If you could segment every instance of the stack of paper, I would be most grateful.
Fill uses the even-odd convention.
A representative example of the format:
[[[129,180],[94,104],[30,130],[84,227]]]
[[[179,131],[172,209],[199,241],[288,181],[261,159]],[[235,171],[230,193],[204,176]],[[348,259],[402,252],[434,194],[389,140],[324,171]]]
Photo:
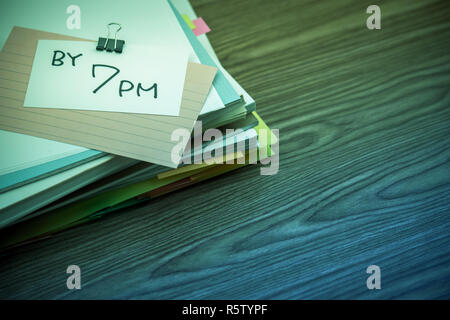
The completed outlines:
[[[198,18],[187,0],[132,1],[134,5],[116,6],[106,12],[102,8],[105,2],[81,1],[82,10],[98,13],[96,19],[87,21],[80,30],[65,29],[53,23],[52,14],[59,15],[54,3],[47,0],[40,3],[39,9],[47,15],[23,22],[21,6],[30,5],[23,1],[1,9],[7,20],[1,27],[9,34],[0,53],[0,141],[2,153],[0,164],[0,248],[7,248],[39,239],[122,208],[160,196],[246,165],[251,157],[262,158],[271,156],[271,144],[276,143],[276,139],[255,111],[255,102],[221,65],[205,34],[210,30],[202,18]],[[121,54],[97,49],[97,40],[108,23],[118,20],[124,29],[117,33],[117,38],[126,41]]]

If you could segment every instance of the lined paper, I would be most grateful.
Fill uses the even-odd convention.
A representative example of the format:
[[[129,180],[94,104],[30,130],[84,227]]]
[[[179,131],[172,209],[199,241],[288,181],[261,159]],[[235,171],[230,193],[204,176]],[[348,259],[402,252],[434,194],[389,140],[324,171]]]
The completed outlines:
[[[17,132],[68,143],[153,163],[175,168],[178,164],[173,163],[171,159],[172,148],[180,143],[171,141],[171,135],[174,130],[181,128],[191,131],[204,103],[212,84],[217,68],[189,62],[187,67],[185,83],[183,91],[179,117],[156,115],[144,115],[108,112],[29,108],[25,108],[23,104],[38,39],[56,39],[85,41],[82,39],[19,27],[14,27],[0,55],[0,129]]]

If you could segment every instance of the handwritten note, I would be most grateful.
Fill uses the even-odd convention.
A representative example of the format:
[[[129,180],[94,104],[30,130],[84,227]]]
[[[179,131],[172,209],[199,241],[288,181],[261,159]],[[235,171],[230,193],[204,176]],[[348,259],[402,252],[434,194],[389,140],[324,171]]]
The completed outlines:
[[[162,115],[175,116],[179,115],[189,53],[164,47],[130,45],[126,43],[123,54],[112,53],[104,51],[96,51],[96,43],[77,41],[51,40],[39,40],[24,103],[25,107],[89,110]]]

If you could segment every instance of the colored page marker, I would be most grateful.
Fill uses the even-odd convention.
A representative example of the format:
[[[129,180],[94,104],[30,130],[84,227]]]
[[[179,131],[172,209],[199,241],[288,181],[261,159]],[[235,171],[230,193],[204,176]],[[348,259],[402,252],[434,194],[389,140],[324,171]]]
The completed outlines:
[[[196,27],[197,28],[193,29],[194,34],[197,36],[207,33],[210,31],[211,31],[207,24],[204,21],[201,17],[193,21]]]
[[[196,26],[190,19],[187,15],[188,14],[183,14],[182,17],[187,24],[190,28],[192,30],[196,28]]]

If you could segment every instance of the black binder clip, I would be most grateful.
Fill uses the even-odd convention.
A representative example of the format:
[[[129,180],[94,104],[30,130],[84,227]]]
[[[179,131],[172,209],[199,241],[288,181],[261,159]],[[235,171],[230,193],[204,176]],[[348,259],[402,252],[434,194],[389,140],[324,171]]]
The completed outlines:
[[[114,51],[118,53],[122,53],[124,44],[126,42],[123,40],[118,40],[117,37],[117,33],[122,29],[121,24],[112,22],[107,25],[108,31],[107,38],[99,37],[98,43],[96,49],[100,51],[106,50],[106,51],[110,52]],[[119,27],[115,32],[114,41],[110,38],[110,26],[113,26],[111,25],[115,25]]]

